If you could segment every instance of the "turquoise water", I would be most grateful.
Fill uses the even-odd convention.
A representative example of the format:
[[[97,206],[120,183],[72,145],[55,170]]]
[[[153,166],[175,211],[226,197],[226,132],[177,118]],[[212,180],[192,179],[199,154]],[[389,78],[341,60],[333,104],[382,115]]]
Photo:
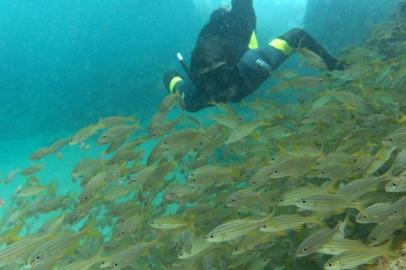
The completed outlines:
[[[0,104],[0,134],[2,149],[0,171],[4,176],[16,168],[22,168],[28,164],[27,158],[34,150],[59,138],[67,137],[80,128],[97,121],[100,117],[135,114],[146,124],[157,109],[166,92],[162,86],[162,76],[165,71],[179,68],[175,55],[180,50],[186,57],[192,49],[198,33],[211,11],[219,6],[220,2],[180,0],[128,1],[61,1],[50,3],[46,1],[13,1],[1,2],[0,30],[0,83],[1,87]],[[264,42],[295,26],[300,25],[305,11],[305,1],[300,0],[287,4],[280,2],[273,4],[265,0],[255,2],[258,13],[258,38]],[[41,175],[45,182],[55,178],[62,183],[67,181],[66,173],[80,157],[75,157],[76,150],[67,149],[66,158],[60,162],[51,158],[44,163],[52,162],[50,168],[59,168]],[[17,184],[2,188],[7,203]]]
[[[104,116],[136,114],[147,123],[165,94],[161,81],[162,73],[168,69],[178,68],[174,55],[180,50],[186,55],[193,48],[196,35],[212,9],[218,6],[219,2],[200,1],[154,1],[61,1],[50,3],[46,1],[5,1],[0,4],[1,11],[0,55],[1,62],[0,83],[1,87],[0,130],[1,145],[0,170],[4,176],[16,168],[23,168],[29,164],[28,157],[34,150],[59,138],[67,137],[76,129],[91,123]],[[301,26],[306,12],[306,1],[258,1],[256,3],[259,38],[263,43],[294,26]],[[76,149],[66,148],[63,152],[64,159],[60,161],[52,157],[46,159],[47,168],[39,175],[43,184],[55,179],[61,184],[69,182],[70,169],[81,157]],[[21,182],[18,175],[12,185],[2,186],[3,196],[8,204],[14,191]],[[294,58],[285,63],[285,68],[297,66]],[[274,97],[280,101],[290,100],[288,95]],[[353,6],[354,14],[362,13],[359,6]],[[368,8],[368,15],[375,8],[371,5]],[[307,24],[311,24],[312,18],[306,17]],[[374,10],[383,8],[381,2]],[[343,21],[341,27],[352,23]],[[370,20],[376,20],[376,15],[372,14]],[[316,7],[312,7],[311,12],[318,12]],[[337,45],[326,43],[326,48]],[[389,1],[391,7],[397,1]],[[315,32],[315,36],[327,33]]]
[[[0,33],[0,82],[2,94],[0,98],[0,137],[5,138],[17,138],[48,134],[61,131],[69,132],[97,120],[101,116],[138,113],[145,121],[149,118],[164,95],[161,83],[162,74],[167,70],[179,69],[175,56],[180,51],[187,57],[192,49],[199,30],[207,20],[209,13],[221,1],[203,1],[195,0],[196,6],[192,0],[116,1],[61,1],[50,3],[46,1],[30,1],[14,0],[0,3],[1,11],[0,24],[3,29]],[[346,15],[355,21],[345,20],[332,26],[330,21],[327,17],[321,25],[319,15],[313,15],[314,22],[310,19],[302,20],[306,13],[306,0],[287,1],[254,0],[258,18],[258,34],[260,41],[264,44],[292,27],[307,25],[314,35],[321,38],[327,49],[349,45],[348,40],[326,38],[322,36],[336,32],[341,35],[351,29],[363,18],[360,14],[362,6],[353,4],[354,15]],[[370,22],[368,27],[361,23],[364,33],[378,20],[383,20],[386,14],[390,14],[391,7],[382,12],[382,4],[377,5],[374,13],[370,12],[374,5],[369,5],[368,11]],[[327,9],[333,16],[345,8],[338,6],[335,10]],[[317,13],[317,7],[311,7],[311,13]],[[327,13],[322,5],[320,15]],[[314,25],[326,27],[314,29]],[[398,1],[384,1],[392,4]],[[379,9],[379,17],[375,14]],[[143,108],[142,112],[137,108]]]
[[[101,118],[114,115],[136,115],[144,126],[148,125],[151,117],[157,110],[166,92],[162,85],[162,75],[166,70],[179,69],[175,55],[180,51],[187,57],[193,48],[198,33],[212,10],[223,1],[159,0],[142,1],[134,0],[114,1],[110,0],[94,1],[54,1],[14,0],[0,2],[0,105],[0,173],[3,178],[17,168],[24,168],[34,163],[44,164],[45,168],[37,175],[41,184],[57,182],[59,195],[80,191],[78,185],[71,182],[71,172],[76,163],[85,157],[98,157],[103,149],[90,142],[90,149],[82,151],[79,146],[66,147],[61,151],[62,159],[52,155],[38,162],[29,161],[30,153],[61,138],[67,138],[80,128],[96,122]],[[390,14],[398,1],[371,2],[364,14],[363,3],[329,7],[328,11],[331,17],[325,17],[326,11],[322,4],[317,5],[303,0],[289,1],[254,0],[258,18],[258,34],[261,44],[266,44],[269,40],[294,27],[306,27],[323,42],[323,46],[334,52],[349,45]],[[14,205],[14,193],[24,182],[24,178],[18,174],[9,185],[0,184],[0,196],[6,203],[0,211],[3,219],[7,219],[3,212],[6,207]],[[297,102],[297,96],[288,92],[271,96],[273,101],[281,104]],[[246,100],[262,99],[266,91],[276,83],[271,79]],[[192,115],[204,122],[209,122],[208,117],[216,109],[210,108]],[[297,57],[292,57],[279,68],[299,70]],[[343,10],[353,10],[345,20],[328,20],[337,16]],[[350,39],[345,33],[359,32],[359,36]],[[144,145],[146,153],[152,149],[152,145]],[[338,32],[337,39],[331,40],[334,31]],[[359,27],[360,31],[354,31],[354,25]]]

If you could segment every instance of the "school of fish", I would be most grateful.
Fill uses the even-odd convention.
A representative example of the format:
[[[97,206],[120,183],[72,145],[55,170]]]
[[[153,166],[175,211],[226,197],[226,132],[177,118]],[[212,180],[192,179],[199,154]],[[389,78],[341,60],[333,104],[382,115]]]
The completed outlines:
[[[275,104],[269,98],[243,103],[237,106],[216,103],[208,120],[202,120],[179,110],[180,94],[169,95],[162,102],[159,109],[145,128],[134,116],[117,116],[105,118],[78,131],[68,138],[59,140],[34,152],[30,157],[32,165],[11,171],[2,181],[8,185],[17,174],[25,177],[25,183],[16,190],[12,203],[4,205],[5,214],[0,226],[0,269],[66,270],[119,269],[205,269],[245,269],[252,270],[271,269],[314,270],[365,269],[384,263],[388,269],[397,269],[390,263],[399,257],[399,248],[406,239],[406,0],[401,2],[398,13],[389,21],[377,27],[361,45],[345,50],[339,58],[346,64],[346,70],[327,72],[323,61],[310,52],[303,50],[298,52],[307,65],[322,70],[318,75],[302,76],[295,72],[282,70],[274,75],[280,82],[268,92],[290,91],[298,97],[298,103]],[[80,192],[60,196],[56,183],[42,185],[36,175],[47,166],[43,159],[53,154],[60,160],[66,147],[72,147],[83,153],[90,148],[100,149],[100,157],[87,157],[78,162],[71,171],[72,183],[80,184]],[[241,113],[238,106],[244,107],[245,114]]]

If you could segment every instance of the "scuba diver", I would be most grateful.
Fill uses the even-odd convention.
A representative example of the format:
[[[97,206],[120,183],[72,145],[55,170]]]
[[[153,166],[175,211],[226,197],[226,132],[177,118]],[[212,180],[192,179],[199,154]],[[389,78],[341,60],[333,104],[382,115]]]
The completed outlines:
[[[328,70],[343,69],[343,65],[328,53],[315,39],[302,29],[295,28],[273,40],[265,48],[258,48],[255,31],[256,27],[256,16],[253,6],[253,0],[232,0],[232,7],[230,11],[220,8],[213,12],[208,23],[204,26],[199,35],[196,46],[192,52],[190,68],[185,64],[182,54],[178,54],[178,59],[187,76],[183,76],[176,72],[167,72],[164,76],[164,84],[170,93],[179,92],[182,98],[182,108],[190,112],[195,112],[211,105],[211,102],[223,103],[232,102],[238,102],[255,91],[287,58],[300,48],[305,48],[315,53],[325,61]]]

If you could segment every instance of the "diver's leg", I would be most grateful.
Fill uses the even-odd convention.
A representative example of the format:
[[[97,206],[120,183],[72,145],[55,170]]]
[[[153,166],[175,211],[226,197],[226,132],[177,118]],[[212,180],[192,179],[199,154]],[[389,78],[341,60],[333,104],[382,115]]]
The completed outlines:
[[[271,73],[277,69],[287,58],[300,48],[306,48],[312,51],[321,57],[326,63],[329,70],[338,69],[343,69],[342,65],[323,48],[316,40],[303,30],[296,28],[289,31],[278,38],[271,41],[267,47],[248,50],[241,59],[238,66],[240,70],[253,88],[257,87],[269,77]]]
[[[302,29],[298,28],[294,28],[284,34],[277,39],[287,42],[290,47],[295,51],[301,48],[305,48],[313,52],[323,59],[326,62],[328,70],[341,69],[340,63],[323,48],[315,38],[314,38],[308,33]]]
[[[277,69],[279,65],[283,63],[289,56],[281,51],[271,46],[264,47],[266,48],[252,49],[248,50],[241,59],[238,65],[238,67],[244,78],[247,84],[246,90],[250,92],[254,91],[266,80],[270,77],[271,73]]]

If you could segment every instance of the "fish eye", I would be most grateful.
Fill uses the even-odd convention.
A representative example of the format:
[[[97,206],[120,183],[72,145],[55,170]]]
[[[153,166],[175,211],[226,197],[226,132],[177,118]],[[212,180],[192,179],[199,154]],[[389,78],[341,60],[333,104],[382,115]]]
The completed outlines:
[[[274,173],[277,174],[278,174],[278,170],[275,170]]]
[[[307,116],[306,115],[305,120],[309,120],[310,118],[311,117]]]
[[[195,180],[193,177],[192,182],[196,182],[196,178]]]
[[[368,217],[365,215],[361,216],[365,219]]]
[[[392,186],[395,187],[397,186],[396,183],[392,183]]]
[[[283,202],[284,200],[285,199],[280,199],[280,202]]]
[[[303,205],[304,204],[307,203],[307,200],[302,200]]]
[[[120,234],[122,237],[124,235],[124,231],[121,231]]]
[[[41,259],[40,258],[40,256],[38,255],[34,258],[37,260]]]
[[[398,214],[398,210],[394,210],[393,213],[394,214]]]
[[[305,252],[309,251],[308,250],[307,247],[303,248],[304,253]]]
[[[331,267],[334,265],[332,263],[328,263],[328,266]]]
[[[373,237],[372,240],[375,241],[378,239],[375,237]]]
[[[266,225],[262,225],[262,229],[263,227],[264,229],[268,226]]]
[[[88,196],[86,196],[85,195],[84,200],[88,200]]]
[[[328,171],[325,170],[321,171],[322,174],[326,174],[327,172]]]
[[[214,238],[214,235],[211,235],[208,237],[213,238]]]

